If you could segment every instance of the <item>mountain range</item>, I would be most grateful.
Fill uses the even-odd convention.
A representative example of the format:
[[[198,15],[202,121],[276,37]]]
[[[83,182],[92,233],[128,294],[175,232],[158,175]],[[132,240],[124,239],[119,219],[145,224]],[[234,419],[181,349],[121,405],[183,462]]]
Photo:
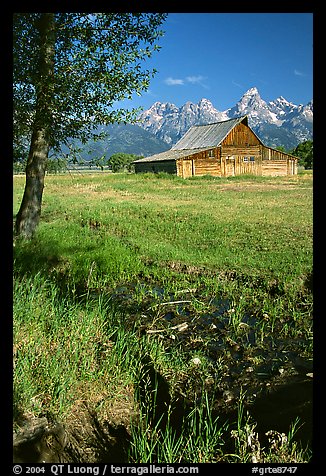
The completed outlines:
[[[191,126],[212,123],[247,115],[249,125],[263,142],[270,147],[282,146],[288,150],[295,147],[304,140],[312,139],[313,125],[313,100],[305,105],[296,105],[288,101],[282,96],[268,103],[262,99],[257,88],[253,87],[248,90],[234,106],[224,111],[218,111],[208,99],[202,98],[198,104],[187,102],[179,108],[171,103],[156,102],[139,116],[139,125],[172,147],[184,134]]]
[[[168,150],[171,147],[165,142],[153,134],[138,125],[132,124],[112,124],[107,126],[101,126],[97,128],[97,132],[102,132],[107,133],[105,137],[95,141],[90,140],[84,145],[78,140],[72,141],[73,145],[79,149],[78,156],[78,160],[82,159],[87,162],[104,156],[108,160],[114,153],[120,153],[133,154],[139,156],[148,156]],[[63,146],[62,150],[65,154],[69,153],[68,147]]]
[[[180,139],[191,126],[212,123],[230,119],[240,116],[247,115],[249,125],[266,146],[275,147],[283,146],[287,151],[295,148],[299,143],[312,138],[313,122],[313,100],[305,105],[295,105],[281,96],[273,101],[265,102],[261,97],[257,88],[253,87],[246,92],[234,106],[224,111],[219,111],[215,108],[210,100],[203,98],[196,104],[189,101],[180,107],[170,103],[155,102],[150,108],[139,114],[137,124],[115,124],[101,127],[100,130],[107,133],[107,137],[83,146],[79,142],[77,145],[82,148],[80,156],[87,161],[104,155],[107,159],[114,154],[120,152],[144,156],[148,156],[168,150]]]

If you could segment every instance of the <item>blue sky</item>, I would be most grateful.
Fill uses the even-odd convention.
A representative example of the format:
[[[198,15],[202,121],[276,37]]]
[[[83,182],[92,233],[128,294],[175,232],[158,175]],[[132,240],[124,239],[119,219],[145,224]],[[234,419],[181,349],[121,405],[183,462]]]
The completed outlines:
[[[159,42],[161,50],[155,53],[151,59],[146,62],[145,67],[157,68],[158,72],[151,82],[149,90],[140,97],[136,96],[133,101],[124,101],[124,106],[149,108],[155,101],[174,103],[179,107],[187,101],[197,102],[204,97],[211,100],[216,109],[221,111],[233,106],[249,88],[256,86],[265,102],[281,96],[296,104],[307,104],[313,97],[313,14],[307,13],[171,13],[163,25],[165,33]]]

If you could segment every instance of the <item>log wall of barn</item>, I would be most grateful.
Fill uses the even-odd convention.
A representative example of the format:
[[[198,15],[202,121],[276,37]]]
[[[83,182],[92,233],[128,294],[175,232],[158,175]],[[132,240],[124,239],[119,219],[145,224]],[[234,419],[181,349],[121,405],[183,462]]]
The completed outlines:
[[[262,168],[262,175],[265,176],[280,176],[287,175],[287,161],[281,160],[269,160],[267,161],[263,161]]]
[[[221,168],[220,164],[216,161],[212,162],[214,161],[208,162],[209,161],[196,160],[194,163],[194,175],[200,176],[207,175],[217,176],[221,176]]]
[[[222,176],[242,175],[245,174],[261,175],[262,171],[261,165],[262,161],[261,156],[261,145],[254,145],[245,147],[243,146],[236,146],[230,145],[221,147],[221,172]]]
[[[177,163],[177,174],[182,177],[186,178],[192,175],[202,176],[203,175],[221,176],[220,152],[220,148],[214,148],[198,152],[192,155],[178,160]],[[190,165],[189,161],[191,161],[191,171],[190,169]]]
[[[276,176],[293,175],[297,174],[297,159],[281,151],[267,147],[263,146],[262,149],[262,175],[267,176]]]
[[[289,156],[289,154],[287,154],[281,151],[267,147],[263,146],[262,149],[262,159],[265,160],[287,160]]]
[[[235,146],[229,145],[231,146],[222,146],[221,151],[221,155],[222,157],[229,156],[236,156],[234,155],[243,156],[251,156],[255,157],[256,161],[261,159],[261,147],[258,145],[245,147]]]
[[[246,124],[240,123],[233,128],[224,139],[221,144],[223,149],[223,146],[242,146],[247,147],[253,145],[260,145],[261,143],[254,133]]]

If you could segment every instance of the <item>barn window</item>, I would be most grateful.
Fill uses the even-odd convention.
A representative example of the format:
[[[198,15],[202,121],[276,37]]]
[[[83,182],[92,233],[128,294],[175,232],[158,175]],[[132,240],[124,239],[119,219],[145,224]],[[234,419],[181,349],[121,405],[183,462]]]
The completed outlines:
[[[255,157],[254,156],[250,156],[250,162],[254,162],[255,161]]]
[[[249,161],[249,157],[248,156],[244,156],[246,157],[243,157],[243,162],[248,162]]]
[[[212,149],[208,151],[208,157],[210,158],[214,158],[214,150]]]

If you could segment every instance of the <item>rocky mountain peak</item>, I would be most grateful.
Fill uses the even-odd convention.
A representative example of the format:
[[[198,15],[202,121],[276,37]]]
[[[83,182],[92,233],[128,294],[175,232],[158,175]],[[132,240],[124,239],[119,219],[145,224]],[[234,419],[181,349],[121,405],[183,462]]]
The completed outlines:
[[[209,99],[203,98],[199,101],[198,106],[201,108],[211,109],[215,109],[212,103]]]
[[[263,101],[256,87],[252,87],[254,88],[249,89],[242,97],[236,106],[238,108],[239,112],[245,110],[249,108],[256,110],[262,108],[266,108],[268,104],[264,101]]]
[[[258,89],[255,87],[253,87],[249,89],[244,93],[243,97],[255,96],[259,96],[260,98],[260,95]]]
[[[193,103],[194,102],[188,101],[179,109],[181,113],[188,112],[186,111],[195,112],[198,110],[198,105]]]
[[[276,99],[275,102],[280,104],[287,105],[291,105],[291,106],[294,104],[288,101],[281,95],[281,96]]]
[[[218,111],[209,99],[203,98],[196,104],[189,101],[179,108],[174,104],[157,102],[139,116],[139,125],[167,143],[171,146],[177,142],[191,126],[222,121],[245,115],[248,116],[249,124],[262,140],[268,145],[275,147],[282,145],[286,148],[295,147],[299,142],[312,138],[313,105],[312,101],[306,105],[296,105],[288,101],[282,96],[268,103],[262,99],[256,86],[248,89],[234,106],[224,111]]]

